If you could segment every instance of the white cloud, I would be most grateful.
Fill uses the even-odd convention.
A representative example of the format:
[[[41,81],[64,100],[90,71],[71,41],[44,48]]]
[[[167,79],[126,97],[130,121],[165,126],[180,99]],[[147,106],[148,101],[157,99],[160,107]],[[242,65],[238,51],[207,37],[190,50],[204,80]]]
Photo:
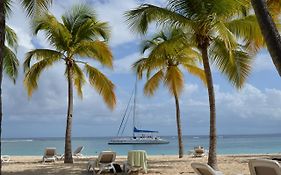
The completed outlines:
[[[114,72],[117,73],[129,73],[131,72],[132,74],[132,67],[133,63],[137,61],[137,60],[141,58],[139,53],[134,53],[125,57],[114,61]]]
[[[270,55],[269,54],[267,50],[262,50],[256,57],[253,63],[253,71],[258,71],[256,72],[268,70],[275,71],[275,68]]]

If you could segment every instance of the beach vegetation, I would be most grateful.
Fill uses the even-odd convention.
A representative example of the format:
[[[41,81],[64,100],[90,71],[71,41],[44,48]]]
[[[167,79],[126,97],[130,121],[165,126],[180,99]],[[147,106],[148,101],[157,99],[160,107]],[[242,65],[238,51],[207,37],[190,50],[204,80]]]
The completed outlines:
[[[216,147],[217,143],[216,124],[215,92],[214,87],[212,73],[210,65],[216,66],[221,73],[226,76],[229,81],[237,88],[241,88],[245,82],[251,70],[253,47],[259,45],[261,33],[258,27],[256,16],[243,13],[244,9],[248,9],[248,3],[244,3],[243,1],[229,0],[169,0],[167,7],[161,7],[150,4],[143,4],[136,8],[126,12],[125,15],[131,29],[136,32],[142,34],[146,34],[150,23],[155,24],[159,27],[179,27],[184,28],[189,36],[189,42],[196,46],[201,54],[207,82],[207,86],[209,98],[210,118],[209,149],[208,164],[215,169],[218,169],[217,164]]]
[[[64,163],[73,163],[71,141],[71,136],[73,112],[73,87],[76,88],[78,96],[82,98],[83,94],[82,87],[87,82],[86,77],[87,75],[89,84],[102,96],[104,101],[110,109],[113,109],[116,103],[116,100],[114,91],[115,87],[113,83],[108,79],[106,75],[90,64],[92,60],[97,62],[106,67],[111,69],[113,66],[113,59],[112,54],[107,42],[109,38],[110,29],[109,28],[108,23],[99,21],[95,12],[92,8],[84,4],[76,5],[61,17],[62,22],[58,21],[55,16],[47,12],[34,20],[32,28],[35,35],[40,31],[44,32],[47,39],[52,47],[52,49],[36,49],[29,51],[26,55],[24,63],[24,71],[25,73],[24,84],[30,97],[38,87],[38,83],[39,77],[43,71],[59,62],[64,62],[65,66],[65,74],[68,84],[68,98],[67,119],[65,139],[65,144]]]
[[[147,53],[147,57],[142,58],[136,62],[135,62],[133,66],[135,69],[139,78],[141,79],[144,72],[146,72],[147,81],[144,88],[144,93],[149,96],[153,95],[161,82],[167,87],[171,95],[174,97],[176,109],[176,120],[178,139],[178,148],[179,158],[182,158],[184,154],[184,148],[182,138],[182,134],[180,113],[180,109],[179,98],[184,88],[184,75],[182,71],[185,70],[191,74],[201,79],[204,83],[206,82],[204,70],[199,67],[200,63],[202,63],[201,54],[189,44],[185,34],[181,29],[168,29],[167,32],[162,31],[154,36],[151,40],[144,40],[142,48],[142,54]]]

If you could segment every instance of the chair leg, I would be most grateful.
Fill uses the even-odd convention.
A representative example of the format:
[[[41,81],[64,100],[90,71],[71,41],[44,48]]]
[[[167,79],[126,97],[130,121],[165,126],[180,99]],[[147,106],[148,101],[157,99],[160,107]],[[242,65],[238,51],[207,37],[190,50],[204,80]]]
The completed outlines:
[[[114,174],[116,174],[116,170],[112,162],[110,165],[113,170]]]

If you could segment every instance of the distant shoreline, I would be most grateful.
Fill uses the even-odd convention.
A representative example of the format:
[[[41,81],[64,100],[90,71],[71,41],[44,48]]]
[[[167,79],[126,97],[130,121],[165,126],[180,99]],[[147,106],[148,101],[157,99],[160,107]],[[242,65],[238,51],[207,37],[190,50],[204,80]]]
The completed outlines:
[[[281,136],[281,133],[258,133],[256,134],[218,134],[217,137],[223,136],[224,137],[228,137],[228,136],[232,137],[247,136]],[[20,139],[18,140],[27,139],[61,139],[65,137],[63,136],[53,136],[49,137],[2,137],[2,141],[8,139],[6,140],[15,139]],[[84,139],[91,138],[113,138],[117,136],[90,136],[92,137],[86,136],[78,136],[76,137],[72,137],[73,139],[82,138],[86,138]],[[209,135],[183,135],[183,137],[209,137]],[[158,135],[161,137],[178,137],[175,135]],[[124,137],[132,137],[128,135],[129,136],[121,136]]]

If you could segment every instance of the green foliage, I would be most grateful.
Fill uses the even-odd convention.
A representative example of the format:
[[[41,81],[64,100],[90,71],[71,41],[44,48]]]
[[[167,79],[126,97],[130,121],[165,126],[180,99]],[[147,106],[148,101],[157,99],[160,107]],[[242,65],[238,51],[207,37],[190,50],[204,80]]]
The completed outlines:
[[[145,85],[144,90],[145,94],[149,95],[153,95],[155,91],[159,86],[161,80],[169,90],[172,95],[179,96],[182,90],[183,90],[184,82],[183,74],[179,67],[181,66],[186,69],[192,74],[200,78],[205,83],[205,75],[203,70],[198,67],[200,60],[200,54],[196,50],[192,49],[189,43],[184,38],[185,34],[182,30],[178,29],[172,29],[167,35],[165,32],[161,32],[155,36],[152,40],[148,40],[144,41],[143,47],[142,51],[149,51],[148,56],[137,61],[133,65],[136,70],[140,79],[142,76],[143,72],[146,72],[148,80]],[[150,76],[151,73],[155,73],[151,77]]]
[[[35,17],[42,14],[44,11],[48,10],[48,7],[52,4],[52,0],[20,0],[21,5],[22,5],[26,12],[28,16],[33,17]]]
[[[201,46],[204,45],[211,46],[208,51],[209,57],[211,57],[219,69],[237,88],[241,88],[246,78],[249,74],[251,69],[251,58],[264,44],[260,30],[255,16],[249,14],[251,4],[247,1],[233,0],[169,0],[167,7],[159,7],[147,4],[140,6],[137,8],[129,11],[125,14],[132,29],[142,34],[146,33],[147,30],[150,23],[161,24],[162,27],[167,28],[167,26],[179,28],[179,27],[183,28],[186,34],[185,39],[189,41],[189,43],[200,50]],[[149,47],[155,43],[148,43],[144,46]],[[165,54],[164,52],[160,52],[160,54]],[[216,43],[220,40],[220,44]],[[221,56],[223,52],[224,57]],[[246,54],[247,52],[251,54]]]
[[[103,74],[95,68],[89,65],[87,60],[92,59],[97,61],[101,64],[110,68],[113,67],[112,54],[108,45],[106,42],[109,37],[109,28],[107,23],[98,21],[95,12],[89,7],[85,5],[76,5],[69,11],[62,16],[62,22],[59,22],[52,14],[44,12],[44,15],[40,16],[33,21],[33,30],[36,35],[40,30],[45,33],[47,39],[53,47],[53,49],[36,49],[27,53],[24,63],[24,69],[26,74],[24,82],[29,95],[31,96],[33,91],[38,87],[37,83],[41,72],[58,61],[64,61],[67,68],[65,69],[71,69],[73,73],[72,77],[66,77],[73,79],[74,85],[78,94],[82,99],[82,88],[86,81],[83,71],[87,74],[90,83],[98,92],[103,98],[106,104],[112,109],[116,102],[113,83]],[[79,68],[80,64],[84,65],[84,69]],[[32,65],[32,60],[35,60],[35,64]]]

